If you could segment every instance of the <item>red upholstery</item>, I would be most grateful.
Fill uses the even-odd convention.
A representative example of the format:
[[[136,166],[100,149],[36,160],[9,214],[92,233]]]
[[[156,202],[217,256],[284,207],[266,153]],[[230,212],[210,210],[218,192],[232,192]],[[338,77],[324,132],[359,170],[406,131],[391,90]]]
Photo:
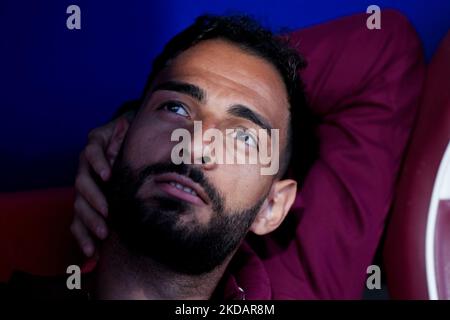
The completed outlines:
[[[397,196],[388,229],[384,252],[385,267],[387,272],[389,290],[392,298],[409,299],[429,299],[425,262],[425,239],[429,207],[437,172],[446,147],[450,140],[450,33],[448,33],[431,62],[428,71],[427,80],[423,100],[397,191]],[[436,257],[438,288],[441,292],[440,298],[450,299],[450,290],[443,290],[450,287],[450,225],[448,204],[442,201],[437,223],[433,228],[437,228],[435,241],[437,253]]]
[[[72,188],[61,188],[38,191],[0,194],[0,283],[5,281],[10,277],[12,270],[20,270],[29,272],[39,275],[51,275],[65,273],[67,266],[80,261],[80,256],[69,231],[69,227],[72,217],[72,210],[74,193]]]

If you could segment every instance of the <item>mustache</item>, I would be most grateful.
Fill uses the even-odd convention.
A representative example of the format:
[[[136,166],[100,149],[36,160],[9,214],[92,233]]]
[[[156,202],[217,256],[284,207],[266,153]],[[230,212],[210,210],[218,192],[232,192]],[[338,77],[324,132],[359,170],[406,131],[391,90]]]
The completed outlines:
[[[198,184],[202,187],[215,208],[216,212],[223,212],[223,203],[224,203],[222,195],[220,193],[208,179],[205,175],[200,169],[196,167],[191,165],[187,165],[183,163],[179,164],[175,164],[171,162],[166,163],[158,163],[149,165],[140,170],[137,178],[139,186],[143,184],[148,177],[155,175],[167,173],[175,173],[186,176],[194,182]]]

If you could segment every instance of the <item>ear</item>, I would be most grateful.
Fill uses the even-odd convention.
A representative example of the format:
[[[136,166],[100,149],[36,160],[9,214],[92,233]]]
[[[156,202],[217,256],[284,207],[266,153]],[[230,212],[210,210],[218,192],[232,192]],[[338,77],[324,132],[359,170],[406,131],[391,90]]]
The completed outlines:
[[[273,184],[265,202],[249,230],[258,235],[268,234],[277,228],[282,222],[286,216],[295,200],[297,189],[297,181],[290,179],[286,179],[277,181]]]
[[[126,117],[119,117],[116,121],[114,126],[112,135],[106,151],[107,158],[111,166],[113,165],[122,145],[123,142],[129,127],[129,121],[124,118]]]

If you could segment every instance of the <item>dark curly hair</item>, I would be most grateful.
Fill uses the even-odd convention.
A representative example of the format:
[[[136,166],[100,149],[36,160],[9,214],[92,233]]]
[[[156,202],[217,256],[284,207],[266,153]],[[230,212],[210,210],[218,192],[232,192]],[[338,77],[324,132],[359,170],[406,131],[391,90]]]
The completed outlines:
[[[204,15],[197,18],[193,24],[173,37],[166,45],[163,50],[154,60],[152,70],[148,78],[140,102],[143,100],[152,83],[161,70],[165,68],[169,62],[175,58],[182,52],[194,46],[200,42],[211,39],[222,39],[231,43],[249,53],[264,59],[276,67],[284,82],[287,92],[290,110],[290,119],[287,130],[287,142],[280,165],[279,175],[285,175],[290,163],[292,164],[290,174],[296,178],[299,182],[303,181],[318,152],[318,144],[314,129],[316,122],[316,118],[307,105],[303,85],[298,72],[305,67],[306,63],[302,56],[294,48],[289,45],[289,38],[276,36],[269,30],[264,28],[249,16],[238,15],[226,16]]]

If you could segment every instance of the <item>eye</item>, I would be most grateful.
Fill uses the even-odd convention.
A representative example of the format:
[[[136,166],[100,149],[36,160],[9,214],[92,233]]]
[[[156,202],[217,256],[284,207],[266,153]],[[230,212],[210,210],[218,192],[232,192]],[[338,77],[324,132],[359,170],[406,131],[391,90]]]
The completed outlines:
[[[253,147],[257,148],[258,146],[257,140],[253,135],[242,128],[237,128],[233,133],[233,137],[239,141],[241,141],[250,146]]]
[[[165,110],[169,112],[177,114],[184,117],[188,117],[189,116],[189,112],[188,114],[187,109],[182,103],[174,101],[170,101],[172,102],[167,102],[161,105],[158,109],[161,110]]]

